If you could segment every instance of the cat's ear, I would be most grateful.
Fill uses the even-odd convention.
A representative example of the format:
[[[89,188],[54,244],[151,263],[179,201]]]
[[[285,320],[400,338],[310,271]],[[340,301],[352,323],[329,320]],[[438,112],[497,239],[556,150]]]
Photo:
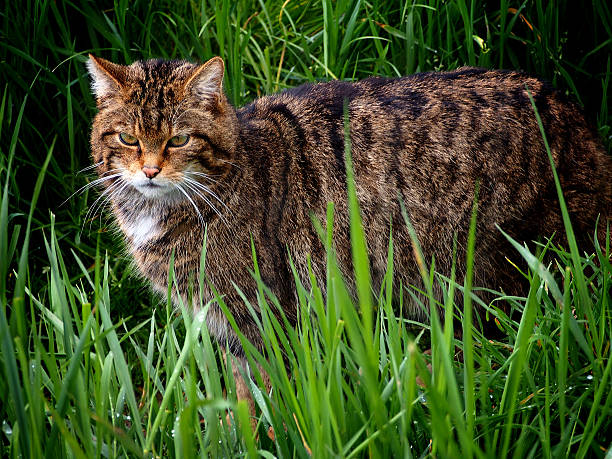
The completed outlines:
[[[122,89],[126,76],[126,71],[124,66],[113,63],[104,59],[95,57],[90,54],[87,62],[87,66],[92,79],[92,91],[98,99],[111,95]]]
[[[194,96],[200,99],[217,105],[221,99],[223,89],[222,88],[224,72],[224,61],[218,56],[209,60],[205,63],[196,68],[185,84],[185,89]]]

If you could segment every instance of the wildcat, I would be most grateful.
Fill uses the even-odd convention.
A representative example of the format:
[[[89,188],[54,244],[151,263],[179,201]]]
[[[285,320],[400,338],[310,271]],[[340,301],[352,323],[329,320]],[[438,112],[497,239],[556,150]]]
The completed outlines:
[[[600,241],[612,212],[612,163],[595,131],[588,126],[579,109],[542,81],[517,72],[466,68],[444,73],[425,73],[402,78],[371,78],[353,83],[338,81],[306,85],[261,98],[237,110],[229,104],[222,87],[224,64],[218,56],[201,65],[180,61],[148,60],[124,66],[91,56],[88,64],[98,108],[91,135],[92,154],[106,195],[138,268],[158,292],[166,294],[170,253],[174,252],[178,290],[173,293],[186,298],[189,279],[197,279],[205,225],[207,229],[206,277],[222,294],[241,331],[257,346],[261,345],[258,329],[232,282],[256,305],[256,289],[252,274],[251,237],[255,247],[262,279],[278,298],[290,322],[297,318],[297,301],[290,264],[290,256],[304,285],[309,285],[307,254],[312,258],[312,270],[321,287],[325,282],[325,252],[311,220],[312,214],[323,222],[328,201],[335,202],[334,240],[339,264],[350,278],[351,258],[346,191],[344,125],[345,100],[348,112],[355,179],[366,235],[374,285],[379,285],[386,268],[389,233],[393,230],[395,272],[402,285],[420,284],[411,244],[399,205],[402,200],[427,258],[435,257],[438,272],[450,271],[454,234],[458,241],[458,270],[460,279],[475,187],[480,182],[475,283],[516,294],[521,285],[516,270],[506,258],[518,259],[496,225],[521,242],[564,233],[552,171],[525,87],[532,93],[543,122],[576,233],[588,241],[599,215]],[[213,305],[206,319],[210,333],[238,357],[242,352],[239,341],[219,308]],[[415,317],[421,313],[415,306],[404,313]],[[205,284],[204,301],[214,297]]]

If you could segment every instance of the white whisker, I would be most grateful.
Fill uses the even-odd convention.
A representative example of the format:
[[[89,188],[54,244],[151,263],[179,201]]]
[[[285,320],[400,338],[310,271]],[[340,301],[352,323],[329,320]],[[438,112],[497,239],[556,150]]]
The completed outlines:
[[[80,174],[84,172],[95,168],[103,164],[103,161],[100,161],[100,162],[90,165],[78,171],[77,174]]]
[[[113,190],[119,188],[122,184],[122,182],[120,178],[119,180],[113,183],[107,188],[103,191],[100,194],[95,200],[90,207],[86,215],[86,220],[90,213],[92,214],[95,213],[96,204],[102,199],[106,196],[112,196],[112,194]]]
[[[73,193],[65,200],[59,205],[61,206],[67,202],[73,197],[78,194],[94,186],[117,177],[119,177],[123,174],[120,172],[115,174],[108,176],[101,177],[92,181],[81,187]]]
[[[183,184],[185,185],[192,191],[196,193],[199,197],[205,201],[208,205],[219,217],[222,220],[226,226],[230,226],[229,225],[227,221],[219,211],[212,203],[208,198],[200,193],[197,188],[187,182]]]
[[[208,174],[194,171],[186,170],[185,173],[204,178],[216,184],[220,182],[216,181],[213,177],[219,177],[219,174],[213,175]]]
[[[110,197],[114,188],[118,188],[121,184],[121,180],[119,180],[112,184],[100,194],[96,200],[92,204],[88,210],[83,220],[83,225],[80,232],[82,232],[85,224],[86,224],[90,217],[90,214],[92,217],[95,213],[96,204],[102,199],[106,197]],[[104,203],[106,200],[101,201]]]
[[[221,205],[225,207],[225,209],[231,212],[231,211],[227,205],[219,198],[217,194],[213,192],[210,188],[203,184],[187,177],[184,177],[184,180],[189,183],[190,183],[199,189],[209,194],[217,200]]]
[[[228,163],[229,164],[233,166],[239,168],[237,169],[241,169],[241,167],[235,163],[231,161],[219,158],[215,158],[218,160],[222,162]]]
[[[204,173],[191,171],[184,171],[184,173],[188,176],[194,177],[195,180],[199,182],[200,179],[204,179],[221,188],[225,188],[225,184],[224,183],[214,179],[213,177],[219,177],[219,175],[216,175],[212,176]]]
[[[94,214],[105,206],[110,203],[111,199],[115,196],[122,193],[124,190],[130,186],[130,183],[122,179],[117,182],[118,186],[112,187],[109,193],[104,196],[102,200],[98,204],[94,211],[93,206],[92,207],[92,211],[93,209],[92,215]],[[93,218],[90,222],[90,231],[91,229],[91,225]],[[103,213],[100,214],[102,217]]]
[[[110,170],[106,171],[101,174],[102,177],[105,176],[110,173],[118,171],[125,171],[126,169],[122,167],[118,167],[120,168],[108,169]]]
[[[183,193],[192,205],[196,212],[203,227],[205,226],[205,222],[198,208],[195,203],[189,195],[179,184],[175,183],[174,182],[174,186],[182,193]]]
[[[109,185],[108,194],[106,191],[102,193],[100,197],[95,201],[91,208],[92,212],[93,213],[97,212],[100,208],[109,202],[112,197],[120,193],[129,186],[129,182],[128,182],[120,178],[117,182],[110,186]],[[96,202],[98,202],[100,198],[104,198],[98,205],[96,209]]]

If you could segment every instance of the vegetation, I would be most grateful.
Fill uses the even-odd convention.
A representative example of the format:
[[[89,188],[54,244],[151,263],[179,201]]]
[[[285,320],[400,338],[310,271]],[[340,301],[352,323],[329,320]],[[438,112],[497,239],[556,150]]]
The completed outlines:
[[[392,307],[393,246],[389,247],[389,269],[383,286],[370,285],[362,228],[348,168],[358,303],[349,296],[330,249],[326,298],[297,284],[302,313],[295,329],[280,324],[269,311],[279,305],[260,283],[261,324],[267,359],[245,344],[252,364],[258,428],[252,433],[246,403],[235,401],[231,373],[203,324],[206,307],[193,317],[183,305],[178,314],[135,276],[92,187],[72,194],[93,180],[87,171],[89,123],[96,110],[84,64],[88,52],[120,62],[151,57],[205,59],[220,54],[227,62],[226,89],[237,106],[261,95],[317,79],[357,79],[372,75],[399,75],[471,65],[522,69],[546,78],[583,105],[609,147],[611,140],[608,88],[611,79],[612,15],[607,1],[595,0],[578,8],[575,2],[501,1],[495,7],[482,1],[332,0],[306,1],[117,1],[113,2],[24,0],[3,5],[0,38],[0,329],[1,456],[11,457],[141,457],[247,456],[500,457],[544,456],[610,457],[612,445],[612,338],[610,239],[596,243],[596,253],[583,253],[575,245],[571,225],[566,225],[569,249],[541,243],[533,253],[517,243],[516,261],[531,284],[524,297],[505,298],[483,305],[468,278],[464,286],[434,274],[430,259],[420,266],[426,285],[442,284],[445,316],[467,317],[461,339],[455,338],[452,319],[418,324],[401,317],[401,308]],[[503,336],[490,341],[468,324],[477,306],[495,317]],[[271,375],[272,393],[263,392],[256,361]],[[319,226],[329,248],[333,207]],[[506,316],[496,306],[503,300],[521,314]],[[408,286],[403,291],[403,304],[419,299]],[[552,253],[555,260],[545,266],[539,260]],[[454,301],[462,289],[466,303]]]

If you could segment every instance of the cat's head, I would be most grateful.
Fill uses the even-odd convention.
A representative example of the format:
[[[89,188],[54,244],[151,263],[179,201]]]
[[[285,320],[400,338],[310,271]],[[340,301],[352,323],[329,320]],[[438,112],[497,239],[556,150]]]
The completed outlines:
[[[152,60],[135,62],[128,66],[119,65],[90,55],[88,66],[99,111],[94,119],[91,137],[92,155],[104,185],[115,188],[114,193],[146,199],[167,201],[196,198],[207,194],[230,170],[237,137],[237,124],[235,112],[225,97],[222,87],[224,68],[223,59],[216,57],[201,65],[183,61]]]

